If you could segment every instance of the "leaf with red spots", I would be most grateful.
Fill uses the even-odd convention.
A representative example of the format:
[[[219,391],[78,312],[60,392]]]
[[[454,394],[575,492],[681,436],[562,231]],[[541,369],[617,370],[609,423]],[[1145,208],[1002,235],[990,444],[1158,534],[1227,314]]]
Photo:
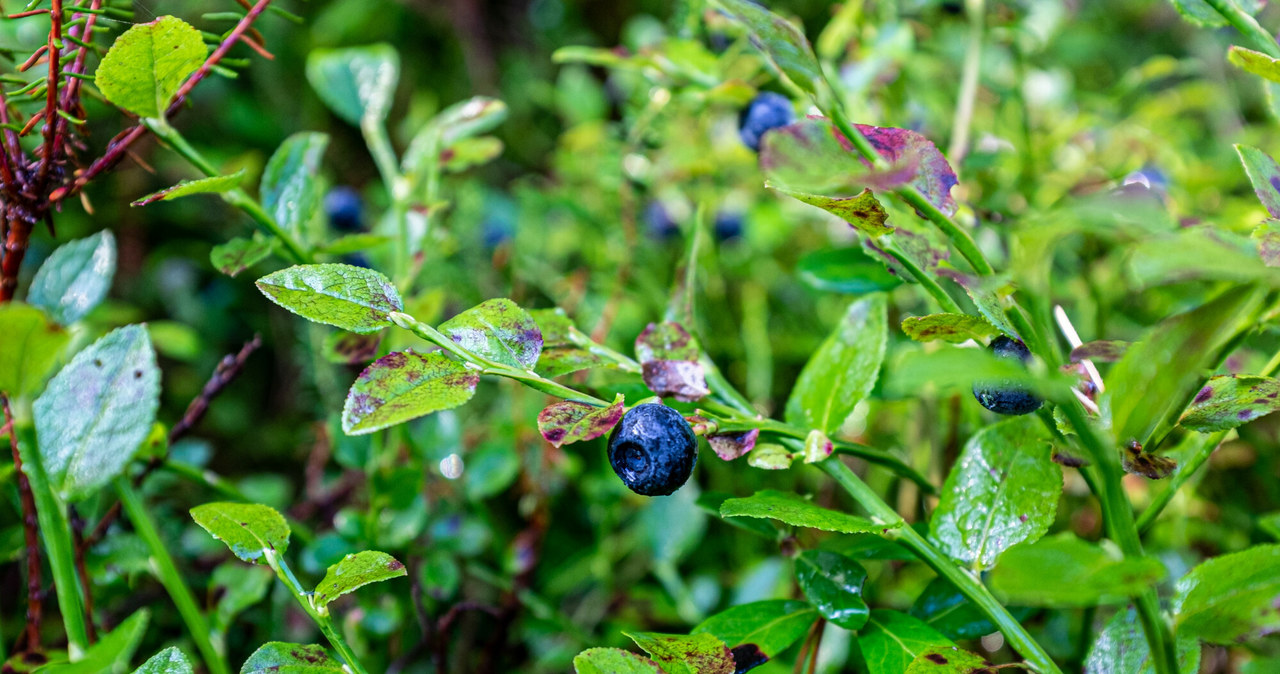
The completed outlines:
[[[386,553],[378,551],[364,551],[346,555],[343,559],[329,567],[324,578],[315,588],[312,598],[313,605],[319,610],[328,611],[323,608],[339,597],[369,584],[407,575],[405,565]]]
[[[1257,242],[1259,253],[1265,265],[1272,268],[1280,267],[1280,219],[1273,219],[1266,220],[1253,230],[1252,237]]]
[[[465,349],[490,360],[524,370],[532,370],[539,359],[543,346],[543,337],[539,326],[529,314],[510,299],[501,298],[488,300],[456,316],[439,326],[439,330]]]
[[[278,556],[283,555],[288,547],[291,529],[279,512],[265,505],[227,502],[214,502],[195,507],[190,512],[193,520],[215,538],[224,542],[239,559],[249,562],[256,562],[268,553]]]
[[[855,197],[831,197],[780,188],[775,189],[806,204],[815,206],[841,218],[861,233],[870,236],[878,236],[892,232],[894,228],[886,224],[888,216],[885,210],[869,189],[865,189]]]
[[[608,407],[601,408],[574,401],[566,401],[549,405],[538,415],[538,429],[546,440],[557,447],[572,443],[594,439],[606,434],[622,419],[625,398],[619,393]]]
[[[480,377],[479,373],[438,352],[423,355],[407,351],[392,353],[376,361],[363,371],[353,384],[347,396],[342,418],[343,430],[349,435],[366,434],[438,411],[453,408],[465,403],[473,396]]]
[[[671,322],[661,323],[651,323],[636,339],[635,348],[645,383],[659,396],[669,396],[683,402],[694,402],[710,393],[706,385],[704,368],[699,361],[701,350],[696,340],[681,325]]]
[[[326,337],[322,351],[326,360],[330,362],[347,365],[355,365],[368,363],[376,357],[381,340],[381,334],[373,334],[365,335],[341,331],[333,333]]]
[[[270,642],[265,644],[252,654],[240,670],[241,674],[276,674],[282,672],[293,674],[343,674],[347,671],[341,663],[331,658],[323,647],[318,645],[307,645],[279,642]]]
[[[1232,429],[1280,409],[1280,380],[1262,376],[1233,375],[1212,377],[1198,393],[1181,418],[1180,423],[1183,427],[1205,433]]]
[[[669,674],[734,674],[736,667],[732,656],[726,644],[712,634],[678,635],[651,633],[624,633],[630,638]]]

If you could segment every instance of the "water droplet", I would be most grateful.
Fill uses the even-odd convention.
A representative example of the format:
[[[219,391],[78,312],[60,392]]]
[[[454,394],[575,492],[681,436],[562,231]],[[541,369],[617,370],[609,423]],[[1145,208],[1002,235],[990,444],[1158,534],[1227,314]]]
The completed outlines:
[[[440,470],[444,477],[451,480],[458,479],[462,475],[464,468],[463,459],[456,453],[452,453],[440,462]]]

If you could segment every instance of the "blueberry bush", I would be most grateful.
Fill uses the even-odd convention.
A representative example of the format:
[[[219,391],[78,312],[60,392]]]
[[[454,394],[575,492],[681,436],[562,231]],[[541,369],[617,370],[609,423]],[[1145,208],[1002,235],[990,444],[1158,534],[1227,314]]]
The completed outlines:
[[[1270,414],[1280,408],[1280,172],[1272,135],[1280,116],[1280,12],[1260,0],[777,2],[706,0],[652,3],[370,0],[138,2],[119,0],[13,0],[0,6],[0,434],[11,458],[0,463],[0,658],[4,672],[157,674],[446,672],[975,674],[1005,671],[1113,673],[1280,672],[1280,429]]]

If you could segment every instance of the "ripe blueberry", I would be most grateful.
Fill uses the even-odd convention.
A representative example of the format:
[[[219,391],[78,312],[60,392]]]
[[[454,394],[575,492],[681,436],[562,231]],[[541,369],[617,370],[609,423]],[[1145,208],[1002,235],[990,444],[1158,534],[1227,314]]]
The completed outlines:
[[[697,441],[689,425],[678,411],[661,404],[641,404],[629,410],[610,435],[608,446],[608,458],[613,469],[627,487],[638,494],[649,496],[670,495],[686,483],[697,461]]]
[[[348,186],[339,186],[329,190],[324,199],[324,206],[331,226],[337,231],[350,232],[363,230],[362,217],[363,204],[359,193],[354,189]]]
[[[763,135],[769,130],[791,124],[794,119],[794,112],[790,100],[779,94],[765,91],[758,94],[739,115],[739,134],[742,142],[749,148],[758,153]]]
[[[718,212],[714,221],[714,235],[717,241],[724,242],[741,236],[743,232],[743,217],[741,213],[735,212]]]
[[[1043,401],[1024,386],[1004,381],[975,382],[973,389],[974,396],[982,406],[996,413],[1006,415],[1023,415],[1037,410]],[[989,347],[996,357],[1027,363],[1031,357],[1030,350],[1020,341],[1003,335],[993,340]]]
[[[642,218],[647,232],[654,240],[665,241],[670,240],[679,234],[679,227],[665,206],[659,201],[655,200],[649,202],[645,207]]]

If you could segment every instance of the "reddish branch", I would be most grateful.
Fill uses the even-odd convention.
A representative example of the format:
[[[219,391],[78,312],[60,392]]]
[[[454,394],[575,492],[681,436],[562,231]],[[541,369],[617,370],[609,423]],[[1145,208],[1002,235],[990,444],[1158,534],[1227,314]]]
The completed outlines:
[[[28,594],[25,639],[25,652],[33,653],[41,651],[40,626],[42,618],[42,601],[43,597],[39,548],[37,514],[34,499],[28,479],[25,474],[16,436],[16,430],[7,396],[0,394],[0,404],[3,408],[4,426],[0,433],[8,435],[13,458],[22,508],[28,571]]]

